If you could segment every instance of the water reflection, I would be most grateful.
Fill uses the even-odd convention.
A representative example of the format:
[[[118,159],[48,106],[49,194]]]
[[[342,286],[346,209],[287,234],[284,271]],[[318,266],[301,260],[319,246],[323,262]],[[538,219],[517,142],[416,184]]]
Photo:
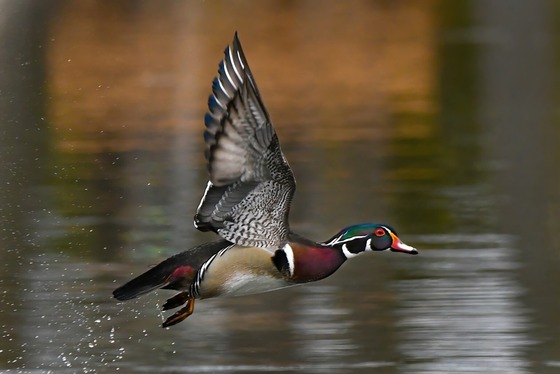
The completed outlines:
[[[299,352],[302,359],[319,362],[325,365],[336,363],[351,355],[356,348],[351,336],[347,336],[347,332],[352,326],[352,322],[349,318],[350,310],[337,307],[335,298],[338,288],[323,286],[311,286],[303,289],[304,295],[293,308],[296,311],[292,329],[299,335],[297,339],[301,345]]]
[[[427,279],[401,280],[394,285],[399,289],[402,318],[399,325],[404,334],[401,349],[408,358],[404,370],[411,373],[432,372],[471,372],[526,373],[530,365],[523,357],[523,353],[533,342],[527,333],[529,326],[528,312],[521,304],[522,287],[512,276],[511,272],[521,267],[511,255],[511,242],[505,238],[485,236],[483,244],[493,246],[478,248],[461,248],[460,243],[455,243],[453,250],[428,251],[422,259],[422,272],[427,275]]]
[[[0,100],[0,217],[1,221],[0,370],[71,372],[286,372],[331,373],[362,372],[528,372],[533,369],[554,370],[560,361],[558,318],[558,214],[557,128],[554,121],[539,121],[539,131],[533,131],[527,113],[553,112],[551,94],[530,82],[545,82],[555,71],[541,45],[515,33],[518,18],[500,18],[511,5],[497,1],[488,12],[484,2],[416,2],[412,5],[385,1],[307,2],[269,2],[261,7],[242,1],[231,4],[204,2],[137,3],[90,1],[53,3],[50,19],[39,2],[18,1],[19,10],[0,14],[0,37],[9,47],[0,56],[2,92],[9,92],[10,100]],[[320,283],[263,295],[198,302],[195,314],[175,329],[158,328],[165,315],[159,312],[164,292],[119,305],[109,295],[115,286],[164,257],[211,238],[192,229],[192,216],[206,180],[200,135],[208,87],[224,46],[238,28],[261,90],[299,183],[291,218],[294,228],[316,239],[325,239],[342,226],[361,221],[387,221],[398,227],[402,238],[423,250],[414,258],[377,253],[348,262],[336,275]],[[500,35],[517,35],[514,44],[536,58],[527,64],[494,38],[490,44],[477,29],[483,21],[486,29],[499,25]],[[531,2],[516,16],[541,20],[528,24],[537,36],[548,32],[541,2]],[[507,137],[511,129],[524,129],[526,137]],[[515,86],[518,71],[528,78]],[[518,100],[512,111],[510,92]],[[506,204],[509,214],[498,214]]]

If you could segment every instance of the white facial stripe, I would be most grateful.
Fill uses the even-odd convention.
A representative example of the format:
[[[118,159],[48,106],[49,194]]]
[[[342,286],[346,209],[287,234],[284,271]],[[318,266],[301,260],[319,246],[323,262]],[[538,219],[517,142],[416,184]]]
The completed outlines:
[[[349,251],[346,244],[344,244],[343,243],[342,248],[343,253],[347,259],[357,256],[360,253],[353,253]]]
[[[391,239],[394,235],[390,229],[385,226],[382,226],[389,234],[391,237]],[[390,250],[391,248],[391,246],[390,246],[385,250]]]
[[[368,250],[372,250],[371,245],[371,238],[369,238],[366,242],[365,250],[367,251]]]
[[[338,240],[342,237],[340,236],[336,238],[327,243],[322,243],[328,246],[332,246],[333,244],[338,242]]]
[[[295,261],[294,260],[294,253],[292,247],[287,243],[283,248],[284,253],[285,253],[288,265],[290,276],[293,276],[294,272]]]
[[[332,245],[343,243],[354,240],[355,239],[359,239],[367,237],[367,235],[363,235],[365,236],[355,236],[344,240],[340,240],[340,238],[343,236],[340,236],[334,239],[330,242],[328,243],[324,243],[325,245],[330,246],[334,246]]]

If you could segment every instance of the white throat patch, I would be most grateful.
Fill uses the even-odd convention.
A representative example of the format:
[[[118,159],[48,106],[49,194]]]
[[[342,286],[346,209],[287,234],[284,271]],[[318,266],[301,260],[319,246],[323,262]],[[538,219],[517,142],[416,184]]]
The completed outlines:
[[[348,259],[352,258],[360,254],[362,252],[354,253],[347,249],[347,245],[346,243],[342,245],[342,249],[343,253],[347,259]]]

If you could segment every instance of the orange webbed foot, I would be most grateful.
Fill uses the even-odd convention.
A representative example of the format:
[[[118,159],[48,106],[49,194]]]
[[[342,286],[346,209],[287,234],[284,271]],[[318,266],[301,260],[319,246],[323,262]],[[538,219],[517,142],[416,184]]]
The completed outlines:
[[[189,292],[184,291],[178,294],[168,299],[164,305],[162,306],[162,310],[167,310],[175,308],[189,301],[190,296]]]
[[[194,304],[195,300],[193,297],[189,297],[186,302],[186,306],[175,313],[166,319],[162,325],[163,328],[169,327],[174,325],[182,321],[192,314],[194,310]],[[176,295],[178,296],[182,294]],[[172,298],[173,299],[176,297]]]

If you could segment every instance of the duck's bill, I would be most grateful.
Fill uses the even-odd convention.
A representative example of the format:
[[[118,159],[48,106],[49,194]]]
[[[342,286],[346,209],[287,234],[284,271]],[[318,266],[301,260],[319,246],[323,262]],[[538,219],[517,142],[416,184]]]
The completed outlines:
[[[417,249],[402,242],[395,234],[391,233],[392,240],[392,244],[391,245],[390,250],[394,252],[401,252],[414,255],[417,255],[418,253]]]

